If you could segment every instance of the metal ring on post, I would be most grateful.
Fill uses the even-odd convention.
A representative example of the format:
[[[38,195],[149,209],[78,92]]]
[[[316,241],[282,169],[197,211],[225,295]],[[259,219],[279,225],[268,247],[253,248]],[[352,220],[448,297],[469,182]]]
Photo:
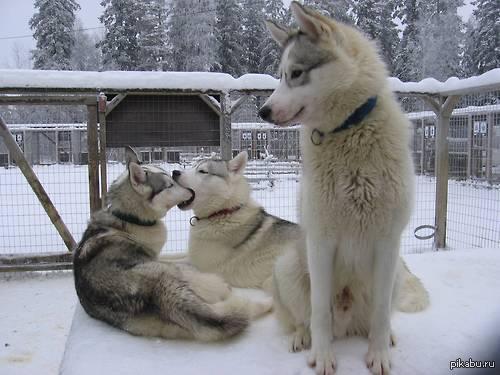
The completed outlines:
[[[422,240],[427,240],[432,238],[435,236],[436,228],[435,226],[431,225],[423,225],[419,226],[414,229],[414,235],[417,239]],[[424,229],[430,229],[434,231],[431,234],[423,236],[422,235],[418,235],[417,232]]]
[[[190,225],[194,227],[197,222],[200,219],[196,216],[192,216],[194,217],[191,217],[189,221]]]

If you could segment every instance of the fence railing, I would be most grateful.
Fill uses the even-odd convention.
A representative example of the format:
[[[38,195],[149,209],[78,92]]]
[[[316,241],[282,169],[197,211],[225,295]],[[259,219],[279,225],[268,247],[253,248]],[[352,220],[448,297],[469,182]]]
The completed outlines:
[[[43,80],[34,80],[28,86],[4,71],[0,75],[0,114],[17,109],[21,106],[75,104],[86,106],[87,125],[9,125],[10,132],[52,202],[57,213],[75,240],[79,240],[91,212],[102,206],[106,188],[124,170],[122,144],[136,145],[144,161],[160,164],[167,169],[185,168],[194,157],[218,154],[227,159],[237,151],[248,150],[251,159],[246,174],[253,189],[253,195],[270,213],[295,221],[301,159],[298,128],[279,129],[258,121],[257,109],[277,84],[270,76],[249,75],[236,79],[221,74],[196,73],[196,85],[191,73],[110,73],[52,72]],[[426,251],[446,247],[500,247],[500,106],[500,68],[479,77],[442,83],[426,81],[404,84],[391,79],[390,83],[412,123],[413,140],[412,145],[417,178],[415,210],[402,239],[402,251],[406,253]],[[0,209],[0,269],[17,270],[60,268],[63,261],[69,267],[68,257],[57,257],[64,252],[64,242],[6,146],[0,138]],[[170,237],[163,251],[186,251],[190,214],[174,209],[166,217]],[[17,76],[27,80],[32,71]]]

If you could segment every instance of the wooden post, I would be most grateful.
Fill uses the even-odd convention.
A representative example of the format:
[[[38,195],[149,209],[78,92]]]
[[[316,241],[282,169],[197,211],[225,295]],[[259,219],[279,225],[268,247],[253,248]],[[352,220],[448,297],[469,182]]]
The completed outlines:
[[[423,175],[424,175],[425,168],[424,170],[425,156],[425,123],[424,119],[422,119],[420,120],[421,130],[421,146],[420,165],[420,174]]]
[[[473,136],[472,119],[472,115],[470,114],[468,115],[467,134],[467,165],[466,178],[468,179],[472,177],[472,150]]]
[[[461,96],[450,96],[446,98],[440,96],[436,112],[437,117],[436,140],[436,158],[435,162],[436,182],[435,222],[434,249],[441,249],[446,247],[447,202],[448,194],[448,179],[449,165],[448,138],[450,117],[454,107]]]
[[[100,209],[101,205],[99,190],[99,162],[98,139],[97,116],[97,100],[95,104],[87,105],[87,132],[88,154],[89,191],[90,212],[92,213]]]
[[[224,160],[230,160],[232,157],[232,148],[231,125],[231,103],[229,93],[221,93],[220,100],[221,113],[220,118],[220,146],[221,158]]]
[[[101,207],[106,207],[107,182],[107,168],[106,145],[106,113],[107,99],[103,92],[98,96],[99,128],[99,134],[100,156],[100,166],[101,200]]]
[[[487,180],[491,185],[492,181],[492,162],[493,140],[493,113],[489,113],[487,116],[487,148],[486,171],[486,176]]]
[[[27,161],[17,143],[8,129],[2,117],[0,115],[0,136],[2,136],[11,156],[24,175],[40,202],[62,239],[69,251],[72,251],[76,246],[76,242],[57,211],[33,170]]]

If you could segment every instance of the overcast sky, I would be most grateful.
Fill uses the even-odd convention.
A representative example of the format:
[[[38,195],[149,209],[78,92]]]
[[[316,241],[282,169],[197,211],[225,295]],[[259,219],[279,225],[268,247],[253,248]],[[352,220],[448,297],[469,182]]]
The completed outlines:
[[[29,27],[29,20],[32,16],[34,12],[33,4],[35,0],[0,0],[0,68],[15,68],[14,50],[18,50],[21,55],[28,56],[30,50],[34,48],[35,42],[31,36],[32,32]],[[99,21],[98,18],[102,11],[100,4],[100,0],[78,0],[82,10],[77,12],[77,17],[81,19],[85,28],[92,28],[102,26]],[[459,9],[459,13],[465,20],[469,18],[472,12],[472,6],[469,4],[471,0],[466,0],[467,5]],[[285,4],[289,4],[291,0],[284,0]]]

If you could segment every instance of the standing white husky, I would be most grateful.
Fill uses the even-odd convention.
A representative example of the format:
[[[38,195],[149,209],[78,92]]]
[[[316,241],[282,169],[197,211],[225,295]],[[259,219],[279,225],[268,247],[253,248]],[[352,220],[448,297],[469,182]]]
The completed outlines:
[[[398,279],[400,236],[409,219],[412,205],[414,184],[413,167],[409,150],[409,124],[387,85],[385,67],[378,55],[375,45],[354,28],[334,21],[292,1],[291,8],[300,29],[293,32],[269,22],[268,27],[275,40],[283,47],[280,84],[261,109],[260,114],[265,120],[284,126],[299,122],[303,125],[301,131],[301,143],[304,161],[301,198],[301,223],[306,233],[307,257],[290,251],[278,261],[275,272],[277,293],[288,320],[295,328],[299,348],[308,339],[307,330],[310,322],[312,347],[308,363],[316,368],[317,374],[334,374],[336,363],[332,343],[333,335],[364,334],[370,339],[366,363],[374,374],[388,374],[390,370],[391,312],[395,303],[394,293],[398,287]],[[414,310],[423,309],[428,303],[426,292],[423,288]]]

